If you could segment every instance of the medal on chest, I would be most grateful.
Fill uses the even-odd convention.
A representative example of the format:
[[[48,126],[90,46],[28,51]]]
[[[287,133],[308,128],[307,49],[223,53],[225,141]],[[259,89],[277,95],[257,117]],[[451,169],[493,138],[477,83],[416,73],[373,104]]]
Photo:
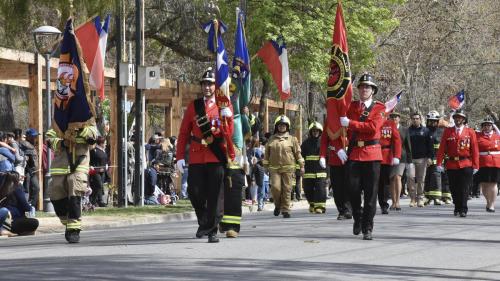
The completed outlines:
[[[382,132],[382,137],[385,138],[390,139],[392,135],[392,128],[390,127],[383,127]]]
[[[459,149],[462,150],[468,150],[470,147],[470,138],[469,136],[465,136],[464,138],[459,141]]]

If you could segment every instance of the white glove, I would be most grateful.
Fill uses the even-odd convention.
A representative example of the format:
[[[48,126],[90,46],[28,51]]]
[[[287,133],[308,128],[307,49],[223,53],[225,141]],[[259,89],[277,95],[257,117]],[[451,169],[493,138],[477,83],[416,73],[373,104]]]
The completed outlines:
[[[182,173],[184,172],[185,160],[183,159],[179,159],[176,164],[177,165],[177,169],[181,172],[179,173]]]
[[[326,159],[323,157],[321,157],[319,161],[319,164],[321,168],[326,168]]]
[[[340,118],[340,122],[341,126],[346,127],[349,125],[350,119],[345,116],[341,117]]]
[[[222,109],[221,112],[221,116],[224,117],[231,117],[232,115],[231,109],[228,107],[226,107]]]
[[[478,169],[473,169],[473,175],[477,173],[478,171]]]
[[[443,166],[437,166],[436,169],[437,172],[442,173],[444,172],[444,170]]]
[[[337,153],[337,155],[343,164],[348,160],[348,157],[344,149],[340,149]]]
[[[393,158],[392,163],[393,166],[399,165],[400,161],[398,158]]]
[[[500,131],[498,127],[497,128],[496,124],[493,124],[493,128],[498,135],[500,135]]]

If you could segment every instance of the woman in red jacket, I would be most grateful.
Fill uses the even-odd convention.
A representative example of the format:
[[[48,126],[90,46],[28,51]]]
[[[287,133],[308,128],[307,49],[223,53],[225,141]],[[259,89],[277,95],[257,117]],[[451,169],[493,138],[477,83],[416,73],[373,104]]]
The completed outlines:
[[[454,120],[455,126],[444,129],[437,155],[437,165],[436,170],[443,173],[443,161],[447,155],[446,168],[453,200],[455,206],[454,213],[455,216],[466,217],[468,210],[467,202],[468,198],[468,189],[472,182],[473,175],[479,170],[479,155],[476,134],[473,129],[466,126],[467,121],[467,117],[463,111],[459,109],[452,116]]]
[[[489,116],[485,118],[481,124],[481,132],[476,132],[479,150],[479,167],[478,178],[481,186],[482,192],[485,197],[487,202],[486,207],[486,212],[495,212],[494,206],[497,195],[497,183],[500,178],[500,131],[494,124],[493,120]]]

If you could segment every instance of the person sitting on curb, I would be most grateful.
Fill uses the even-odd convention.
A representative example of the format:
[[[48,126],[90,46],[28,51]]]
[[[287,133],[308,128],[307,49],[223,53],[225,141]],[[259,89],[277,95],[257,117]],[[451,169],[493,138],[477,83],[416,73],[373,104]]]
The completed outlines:
[[[23,190],[19,182],[19,175],[15,172],[8,172],[0,174],[0,189],[2,189],[0,201],[0,229],[2,230],[1,235],[11,236],[15,235],[34,235],[39,223],[37,219],[26,217],[25,213],[29,212],[30,216],[34,215],[34,209],[27,201]]]
[[[145,172],[144,198],[144,204],[147,205],[159,205],[158,197],[156,196],[155,195],[155,191],[157,184],[158,178],[159,162],[155,160],[152,163],[151,167],[146,169]]]

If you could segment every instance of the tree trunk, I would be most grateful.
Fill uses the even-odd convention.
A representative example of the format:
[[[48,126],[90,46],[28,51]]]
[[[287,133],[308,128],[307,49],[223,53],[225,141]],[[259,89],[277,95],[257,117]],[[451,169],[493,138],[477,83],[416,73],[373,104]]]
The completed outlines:
[[[0,120],[3,120],[0,123],[0,130],[5,131],[10,131],[14,128],[15,124],[13,116],[14,116],[13,112],[11,94],[11,87],[7,85],[0,85]]]

